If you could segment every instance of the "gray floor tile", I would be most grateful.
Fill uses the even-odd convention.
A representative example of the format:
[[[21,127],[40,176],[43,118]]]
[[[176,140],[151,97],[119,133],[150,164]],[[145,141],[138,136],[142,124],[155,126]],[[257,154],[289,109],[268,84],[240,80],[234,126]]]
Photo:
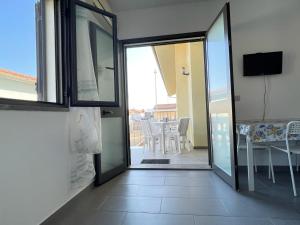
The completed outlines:
[[[269,199],[262,196],[257,196],[254,192],[252,196],[241,196],[236,199],[230,199],[222,200],[226,208],[231,216],[254,217],[282,218],[283,219],[296,219],[300,218],[300,214],[298,210],[291,205],[287,205],[276,201],[276,199]]]
[[[212,174],[211,171],[166,171],[165,176],[168,177],[188,177],[202,179],[210,179],[212,178]]]
[[[91,217],[85,225],[122,225],[124,221],[126,214],[127,213],[121,212],[105,212],[101,211],[92,216]]]
[[[129,170],[127,171],[123,174],[127,176],[138,177],[162,177],[166,175],[167,173],[168,175],[168,171],[162,170]]]
[[[180,186],[140,186],[138,193],[139,196],[158,197],[165,197],[196,198],[217,198],[218,192],[213,188],[205,186],[196,187]]]
[[[161,198],[155,198],[135,197],[109,197],[104,203],[101,208],[101,210],[108,211],[116,211],[135,212],[159,213],[160,209],[161,203]]]
[[[180,214],[202,215],[228,215],[227,211],[224,207],[221,201],[218,199],[198,198],[200,199],[190,198],[165,198],[162,200],[161,213]]]
[[[277,219],[273,219],[271,220],[273,225],[298,225],[300,224],[300,220],[285,220]]]
[[[196,179],[192,177],[166,177],[165,180],[165,185],[185,186],[207,186],[212,187],[213,185],[213,183],[211,179],[210,178],[200,179],[201,178]]]
[[[141,185],[164,185],[165,178],[160,176],[149,177],[135,176],[122,176],[117,180],[117,184],[124,184]]]
[[[98,221],[102,221],[99,225],[106,224],[113,225],[122,223],[131,224],[153,224],[157,225],[180,224],[185,225],[193,222],[192,217],[200,225],[204,224],[209,225],[230,225],[270,225],[271,220],[274,225],[300,225],[300,198],[294,198],[291,191],[289,172],[276,173],[276,185],[265,178],[267,173],[260,170],[255,176],[256,182],[256,192],[247,192],[247,172],[240,174],[241,189],[238,193],[212,172],[206,171],[140,171],[128,171],[109,182],[86,193],[74,199],[73,203],[56,216],[44,223],[48,225],[97,225]],[[300,176],[296,174],[295,179],[300,188]],[[162,213],[162,215],[152,215],[157,213]],[[128,213],[128,217],[124,216]]]
[[[195,219],[195,225],[272,225],[271,221],[268,219],[261,219],[242,217],[234,217],[214,216],[196,216]]]
[[[194,225],[194,220],[193,216],[185,215],[175,215],[159,214],[155,214],[135,213],[128,213],[126,216],[125,220],[124,225]]]
[[[110,187],[109,191],[108,189],[107,191],[107,195],[112,196],[137,196],[139,191],[140,186],[138,185],[132,185],[120,184],[113,187]]]

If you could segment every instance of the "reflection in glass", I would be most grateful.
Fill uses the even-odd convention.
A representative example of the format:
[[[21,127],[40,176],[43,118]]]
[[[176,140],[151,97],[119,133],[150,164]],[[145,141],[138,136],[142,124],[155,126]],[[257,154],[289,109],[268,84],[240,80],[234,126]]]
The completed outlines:
[[[94,26],[95,32],[95,44],[96,54],[94,54],[96,69],[96,75],[100,100],[101,101],[108,101],[112,102],[115,101],[114,77],[114,73],[113,42],[113,38],[111,34],[100,28]]]
[[[115,91],[114,87],[115,83],[114,76],[115,72],[114,65],[114,50],[113,33],[112,22],[110,18],[80,6],[76,6],[76,18],[77,62],[77,76],[78,98],[79,101],[104,101],[115,102]]]
[[[211,29],[208,35],[208,43],[207,48],[209,49],[208,54],[208,63],[209,73],[214,75],[209,77],[210,99],[212,101],[226,99],[228,94],[227,91],[228,80],[228,75],[226,74],[228,70],[226,53],[226,40],[224,26],[224,18],[222,14]]]
[[[225,31],[225,25],[224,16],[222,13],[208,33],[207,42],[208,74],[210,110],[212,141],[213,157],[214,164],[230,176],[232,175],[231,158],[231,148],[232,148],[230,140],[232,134],[231,127],[231,98],[229,78],[230,78],[230,70],[228,57],[229,57],[227,45],[227,37]]]
[[[103,151],[101,154],[101,172],[104,173],[109,171],[119,166],[121,166],[124,162],[124,136],[122,126],[123,128],[123,121],[121,117],[120,118],[116,117],[111,117],[113,118],[102,118],[102,143]]]
[[[213,146],[213,151],[214,163],[229,175],[231,176],[231,171],[230,144],[230,134],[229,125],[230,119],[229,114],[225,113],[222,113],[218,114],[212,114],[211,117],[212,138]]]

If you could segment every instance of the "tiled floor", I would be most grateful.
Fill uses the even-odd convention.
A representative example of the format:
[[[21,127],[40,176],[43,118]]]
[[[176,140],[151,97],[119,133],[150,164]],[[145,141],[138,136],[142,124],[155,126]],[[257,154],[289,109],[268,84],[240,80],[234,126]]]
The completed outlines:
[[[193,171],[131,170],[117,177],[111,181],[100,187],[95,189],[92,193],[80,200],[74,207],[70,207],[64,215],[60,215],[55,221],[49,221],[47,225],[53,224],[58,225],[300,225],[300,198],[293,198],[288,186],[287,188],[280,185],[288,179],[277,173],[278,187],[273,190],[267,189],[273,185],[267,181],[264,173],[256,175],[257,180],[256,184],[258,192],[252,193],[242,190],[239,193],[234,191],[211,171]],[[241,178],[242,188],[246,187],[245,178]],[[300,188],[299,178],[296,182]]]
[[[131,147],[131,168],[159,168],[164,169],[168,168],[183,169],[206,169],[210,168],[208,164],[208,151],[205,149],[200,149],[189,151],[185,150],[180,154],[173,153],[172,151],[168,151],[166,154],[162,154],[160,150],[158,145],[155,153],[149,150],[146,150],[141,147]],[[141,164],[142,159],[170,159],[170,164]]]

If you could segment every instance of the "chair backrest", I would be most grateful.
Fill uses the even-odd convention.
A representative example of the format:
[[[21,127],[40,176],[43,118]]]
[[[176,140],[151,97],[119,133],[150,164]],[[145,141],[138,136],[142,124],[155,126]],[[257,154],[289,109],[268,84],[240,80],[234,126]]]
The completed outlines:
[[[288,138],[289,135],[295,135],[300,134],[300,121],[292,121],[288,123],[287,126],[286,134],[286,138]]]
[[[236,125],[236,135],[237,147],[237,151],[238,151],[243,148],[243,149],[246,148],[246,137],[245,135],[241,135],[240,133],[240,129],[239,125]]]
[[[188,127],[190,119],[191,118],[180,118],[178,127],[178,131],[180,136],[186,136],[187,134]]]
[[[286,145],[287,149],[286,149],[289,153],[290,149],[290,146],[289,139],[291,135],[299,135],[300,133],[300,121],[291,121],[287,124],[286,135]]]
[[[143,134],[144,134],[144,137],[151,137],[151,133],[150,124],[148,120],[143,119],[141,120],[140,121],[141,125]]]

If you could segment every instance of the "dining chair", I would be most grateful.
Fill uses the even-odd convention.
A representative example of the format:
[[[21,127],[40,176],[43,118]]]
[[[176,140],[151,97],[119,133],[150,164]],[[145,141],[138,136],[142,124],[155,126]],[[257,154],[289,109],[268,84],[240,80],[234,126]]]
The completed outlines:
[[[178,150],[179,153],[181,153],[181,143],[183,147],[184,150],[185,148],[188,140],[187,137],[187,132],[189,124],[190,118],[181,118],[180,117],[179,122],[176,130],[172,129],[168,132],[166,134],[169,144],[170,143],[174,142],[175,144],[176,151]],[[191,147],[189,145],[188,151],[191,151]]]
[[[141,121],[141,125],[144,136],[144,148],[150,149],[154,152],[156,151],[156,141],[159,140],[160,145],[161,143],[161,136],[160,132],[158,132],[152,127],[151,126],[150,121],[146,119],[142,120]]]
[[[272,178],[273,183],[275,183],[275,179],[273,165],[271,155],[271,149],[269,145],[265,144],[254,143],[252,147],[253,147],[253,159],[254,169],[256,173],[258,172],[255,152],[258,151],[268,151],[268,178],[270,179]],[[238,127],[236,128],[237,144],[237,151],[239,154],[240,150],[246,150],[247,148],[246,138],[244,135],[242,139]]]
[[[297,192],[295,182],[294,176],[293,167],[291,159],[291,155],[296,155],[296,158],[300,153],[300,145],[293,143],[289,140],[289,138],[296,135],[300,135],[300,121],[292,121],[287,124],[287,126],[285,136],[285,141],[276,143],[274,143],[271,145],[271,149],[278,150],[287,154],[292,184],[294,196],[296,197],[297,196]]]
[[[150,149],[150,135],[147,128],[146,124],[146,120],[140,120],[141,129],[143,134],[144,140],[144,149]]]

